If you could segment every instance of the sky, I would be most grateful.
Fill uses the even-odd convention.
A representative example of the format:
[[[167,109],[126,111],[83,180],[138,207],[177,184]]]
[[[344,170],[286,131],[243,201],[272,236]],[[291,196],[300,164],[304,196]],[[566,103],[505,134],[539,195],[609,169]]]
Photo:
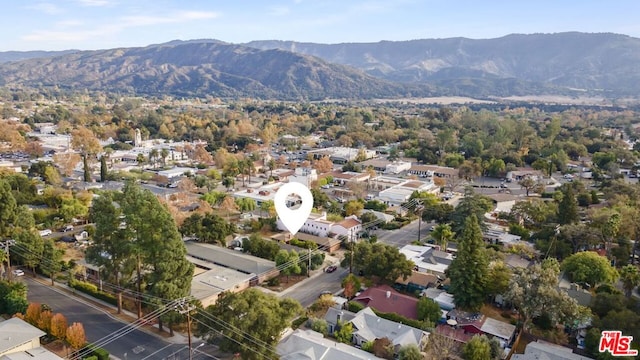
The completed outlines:
[[[477,39],[501,37],[510,34],[551,33],[569,31],[618,33],[640,38],[640,0],[370,0],[17,0],[0,0],[3,9],[0,13],[0,51],[59,50],[73,49],[88,50],[143,46],[176,40],[215,39],[232,43],[242,43],[254,40],[291,40],[301,42],[327,43],[395,41],[434,38],[463,37]]]

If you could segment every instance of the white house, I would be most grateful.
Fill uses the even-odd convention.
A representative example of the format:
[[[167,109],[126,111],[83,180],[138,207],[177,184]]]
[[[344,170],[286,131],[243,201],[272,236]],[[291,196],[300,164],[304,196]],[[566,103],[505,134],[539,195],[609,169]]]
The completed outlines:
[[[282,360],[381,360],[381,359],[366,351],[354,347],[347,344],[339,343],[326,338],[320,333],[310,330],[305,331],[298,329],[279,343],[276,348],[276,351]]]
[[[40,343],[40,338],[47,333],[31,325],[25,321],[15,317],[10,319],[0,322],[0,359],[5,360],[31,359],[34,360],[62,360],[62,358],[43,348]]]
[[[412,180],[408,180],[381,191],[380,192],[377,199],[391,206],[400,205],[408,201],[412,194],[417,191],[420,192],[438,193],[440,190],[430,178],[426,181]]]
[[[384,172],[387,174],[398,174],[404,171],[408,171],[410,170],[412,165],[410,162],[400,161],[395,161],[387,165]]]
[[[353,242],[357,240],[359,232],[362,230],[362,222],[355,215],[351,215],[340,222],[333,224],[330,230],[341,238],[345,238],[346,241]]]
[[[408,259],[414,262],[420,271],[432,273],[436,275],[444,276],[446,270],[453,260],[452,254],[438,250],[436,247],[432,246],[406,245],[399,251]]]
[[[318,175],[316,169],[299,167],[295,169],[294,174],[288,177],[288,182],[295,182],[300,183],[310,188],[312,183],[318,180]]]

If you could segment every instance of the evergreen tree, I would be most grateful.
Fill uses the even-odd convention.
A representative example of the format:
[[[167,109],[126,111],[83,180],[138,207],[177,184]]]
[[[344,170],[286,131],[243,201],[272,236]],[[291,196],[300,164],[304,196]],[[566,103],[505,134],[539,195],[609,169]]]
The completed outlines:
[[[57,249],[52,239],[45,239],[43,247],[43,257],[41,262],[40,267],[44,274],[48,275],[50,277],[52,286],[54,285],[54,281],[57,273],[61,271],[62,267],[62,263],[61,262],[63,257],[64,251]]]
[[[100,180],[101,182],[105,182],[107,179],[108,172],[107,168],[107,164],[105,156],[101,156],[103,157],[100,157]]]
[[[465,222],[463,231],[458,244],[458,251],[456,259],[453,260],[447,271],[451,281],[450,292],[454,295],[454,299],[456,306],[464,310],[475,311],[479,310],[483,303],[486,295],[487,284],[489,275],[488,260],[482,236],[481,229],[475,216],[469,216]]]
[[[575,223],[579,220],[578,213],[578,206],[576,198],[574,194],[573,187],[569,184],[563,192],[563,195],[558,207],[558,214],[557,212],[558,222],[562,225]]]
[[[91,175],[90,168],[88,162],[88,157],[89,156],[85,155],[83,157],[83,178],[85,182],[91,182]]]
[[[12,230],[12,226],[16,219],[17,208],[17,204],[15,199],[12,193],[10,185],[4,180],[0,180],[0,236],[3,238],[7,238],[11,236]]]
[[[475,193],[472,187],[466,187],[464,196],[456,207],[451,217],[452,219],[452,230],[457,234],[461,234],[466,220],[471,216],[476,217],[477,222],[481,228],[481,229],[485,227],[484,218],[484,214],[493,209],[493,202],[485,195]]]

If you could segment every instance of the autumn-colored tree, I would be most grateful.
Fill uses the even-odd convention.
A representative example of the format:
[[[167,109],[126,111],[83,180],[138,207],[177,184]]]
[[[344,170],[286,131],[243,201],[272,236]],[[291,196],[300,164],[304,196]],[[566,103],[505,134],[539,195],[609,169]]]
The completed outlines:
[[[82,157],[84,164],[84,180],[87,182],[91,181],[90,170],[89,164],[102,149],[99,141],[91,130],[84,127],[81,127],[71,132],[72,139],[71,144],[73,148],[79,152]]]
[[[33,325],[37,325],[40,319],[42,311],[42,307],[41,304],[37,303],[30,303],[27,309],[24,320]]]
[[[50,334],[55,337],[59,339],[65,339],[66,335],[67,327],[68,327],[66,318],[62,314],[56,313],[51,319],[51,327]]]
[[[72,174],[77,164],[81,161],[81,157],[76,153],[58,153],[53,156],[53,161],[58,167],[60,171],[63,175],[68,176]]]
[[[214,160],[212,155],[208,152],[203,144],[200,144],[196,145],[194,156],[194,160],[200,163],[205,164],[209,164],[213,163]]]
[[[361,284],[359,280],[355,275],[351,274],[350,274],[342,280],[342,286],[344,290],[343,292],[345,297],[348,299],[350,299],[360,290]]]
[[[51,329],[51,322],[53,315],[53,314],[50,310],[46,310],[41,312],[39,322],[38,320],[37,327],[40,329],[48,333],[50,333]]]
[[[220,205],[220,209],[221,209],[227,212],[227,219],[230,215],[232,211],[233,212],[237,211],[237,206],[233,197],[231,196],[226,196]]]
[[[374,340],[372,349],[375,356],[385,359],[393,359],[394,354],[394,350],[392,341],[389,338],[385,337]]]
[[[67,328],[66,333],[66,340],[69,345],[74,349],[79,349],[83,347],[87,342],[84,329],[82,324],[75,321],[72,325]]]
[[[333,168],[333,164],[329,157],[328,156],[324,156],[323,158],[314,162],[313,166],[317,171],[317,172],[321,174],[324,173],[331,171]]]

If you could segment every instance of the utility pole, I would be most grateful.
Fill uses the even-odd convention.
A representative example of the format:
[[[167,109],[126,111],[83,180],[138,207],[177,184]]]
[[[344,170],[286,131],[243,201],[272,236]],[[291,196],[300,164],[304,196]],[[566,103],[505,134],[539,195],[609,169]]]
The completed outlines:
[[[7,256],[7,278],[10,282],[12,280],[12,276],[10,258],[10,254],[9,247],[15,245],[15,240],[11,239],[9,239],[3,242],[0,242],[0,247],[2,247],[5,252]]]
[[[310,277],[311,265],[311,249],[312,248],[308,247],[308,261],[307,272],[307,276]]]
[[[181,314],[186,315],[187,319],[187,328],[188,342],[189,360],[192,360],[193,354],[192,348],[191,325],[191,321],[192,321],[190,313],[195,309],[195,306],[187,302],[187,299],[183,299],[179,304],[180,310],[177,311]]]

